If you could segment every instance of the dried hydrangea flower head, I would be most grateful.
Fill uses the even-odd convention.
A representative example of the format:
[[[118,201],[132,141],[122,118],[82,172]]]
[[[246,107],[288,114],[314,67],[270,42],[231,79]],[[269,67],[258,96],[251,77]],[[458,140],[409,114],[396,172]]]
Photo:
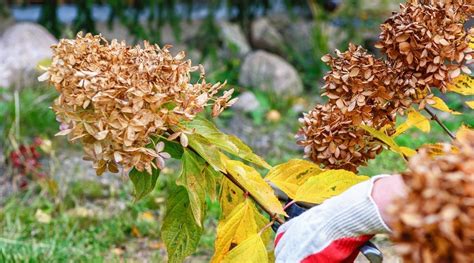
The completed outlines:
[[[53,106],[62,130],[58,135],[67,135],[71,141],[80,141],[84,147],[85,159],[93,161],[97,174],[101,174],[106,170],[117,172],[120,165],[126,170],[134,167],[140,171],[146,170],[151,173],[152,167],[156,167],[155,158],[162,159],[165,154],[150,147],[151,137],[162,135],[172,127],[182,122],[191,120],[208,105],[215,103],[214,113],[218,114],[229,102],[231,92],[227,92],[222,98],[216,95],[224,85],[205,83],[203,67],[193,67],[190,60],[185,60],[183,51],[174,56],[169,51],[170,46],[160,47],[145,42],[143,47],[138,46],[132,47],[114,40],[109,43],[100,36],[86,35],[79,33],[75,39],[64,39],[54,46],[52,63],[47,72],[40,78],[49,80],[60,94]],[[201,79],[196,83],[190,83],[191,78],[190,73],[201,68]]]
[[[308,113],[303,116],[300,120],[302,127],[298,133],[302,139],[298,141],[299,145],[304,146],[305,157],[309,157],[313,161],[318,164],[322,164],[325,168],[332,169],[344,169],[356,172],[359,165],[365,165],[369,159],[373,159],[376,155],[382,151],[382,145],[362,129],[352,124],[353,120],[345,115],[336,105],[328,104],[323,105],[318,105]]]
[[[392,101],[395,91],[392,90],[392,84],[394,75],[389,66],[382,60],[376,58],[361,47],[350,44],[348,51],[342,53],[336,49],[336,58],[329,55],[322,56],[322,60],[328,64],[331,68],[324,78],[325,82],[323,96],[328,96],[330,104],[334,104],[347,118],[351,119],[353,125],[365,124],[379,129],[388,124],[391,126],[399,109]]]
[[[418,154],[411,158],[409,165],[409,171],[405,173],[403,177],[408,188],[407,198],[399,201],[390,209],[396,219],[393,225],[393,238],[396,243],[396,249],[403,257],[405,262],[471,262],[474,258],[474,131],[470,130],[463,135],[458,135],[458,139],[453,143],[457,150],[452,152],[451,147],[446,147],[446,155],[431,157],[426,149],[422,149]]]
[[[473,15],[471,0],[433,0],[429,1],[411,1],[401,7],[400,12],[396,13],[381,26],[380,42],[376,44],[387,56],[393,68],[397,73],[396,83],[399,89],[398,93],[410,98],[418,104],[424,97],[419,94],[428,94],[431,87],[439,88],[442,92],[446,91],[447,84],[463,72],[470,74],[470,69],[465,65],[472,61],[473,51],[468,45],[469,39],[474,37],[474,29],[466,30],[464,26],[465,20]]]

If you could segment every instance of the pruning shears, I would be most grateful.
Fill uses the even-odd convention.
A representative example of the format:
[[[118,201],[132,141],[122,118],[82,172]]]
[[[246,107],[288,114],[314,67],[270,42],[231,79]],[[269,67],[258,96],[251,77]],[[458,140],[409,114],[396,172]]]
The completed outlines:
[[[317,204],[313,204],[301,202],[294,202],[282,191],[275,186],[271,185],[275,193],[279,200],[288,204],[289,204],[285,210],[288,216],[285,218],[287,221],[302,214],[304,212]],[[383,260],[383,255],[381,251],[370,241],[368,241],[359,249],[362,254],[367,258],[370,263],[381,263]],[[277,222],[276,222],[271,226],[275,233],[281,225]]]

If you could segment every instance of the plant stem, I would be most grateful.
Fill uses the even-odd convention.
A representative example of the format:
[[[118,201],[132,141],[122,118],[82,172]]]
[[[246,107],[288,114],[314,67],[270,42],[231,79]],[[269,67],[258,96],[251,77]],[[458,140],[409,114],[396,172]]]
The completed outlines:
[[[280,219],[276,213],[273,213],[269,210],[253,196],[254,195],[250,192],[243,186],[230,174],[226,172],[222,172],[222,174],[234,184],[242,190],[243,192],[248,194],[257,204],[258,205],[269,215],[270,215],[271,219],[276,221],[281,224],[285,223],[284,222],[281,218]]]
[[[452,140],[455,140],[456,138],[455,136],[441,121],[436,114],[427,107],[425,107],[424,110],[430,115],[432,120],[436,121],[441,127],[448,135]]]

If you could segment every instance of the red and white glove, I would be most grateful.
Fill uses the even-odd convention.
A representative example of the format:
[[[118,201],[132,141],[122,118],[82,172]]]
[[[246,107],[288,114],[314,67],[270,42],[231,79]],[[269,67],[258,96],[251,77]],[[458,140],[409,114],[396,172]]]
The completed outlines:
[[[325,263],[346,262],[353,262],[359,253],[359,248],[375,234],[391,232],[389,227],[385,224],[377,207],[372,197],[372,190],[375,180],[388,175],[380,175],[352,187],[343,193],[327,200],[320,205],[313,207],[297,217],[290,220],[279,228],[275,240],[275,250],[276,262],[280,263],[311,262]]]

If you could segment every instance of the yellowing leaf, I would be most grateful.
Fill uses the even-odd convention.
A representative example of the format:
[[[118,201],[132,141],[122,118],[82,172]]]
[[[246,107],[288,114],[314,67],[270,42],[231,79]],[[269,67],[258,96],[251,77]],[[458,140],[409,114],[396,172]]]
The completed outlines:
[[[37,63],[35,68],[37,69],[35,70],[44,70],[51,66],[52,62],[51,58],[46,58],[41,60]]]
[[[474,109],[474,100],[470,101],[467,101],[465,102],[467,106],[471,108],[472,109]]]
[[[250,192],[253,197],[262,204],[265,204],[267,209],[273,213],[279,214],[286,215],[281,204],[275,195],[272,188],[269,186],[255,169],[239,161],[231,160],[225,157],[223,157],[226,167],[228,173],[246,189]]]
[[[230,251],[230,253],[226,255],[222,262],[229,263],[268,263],[268,258],[266,248],[264,243],[261,238],[259,234],[254,234],[247,239],[236,247]]]
[[[407,157],[410,157],[416,154],[417,153],[416,150],[414,150],[410,148],[402,146],[400,146],[400,148],[399,148],[401,153]]]
[[[408,150],[410,148],[405,147],[401,148],[394,140],[394,139],[386,134],[382,131],[377,130],[369,126],[362,125],[358,127],[360,127],[368,132],[373,136],[384,143],[394,152],[398,153],[403,156],[409,156],[405,154],[411,154],[412,152]]]
[[[151,212],[147,211],[145,212],[144,212],[138,215],[138,219],[142,221],[153,222],[155,221],[155,217],[154,216]]]
[[[219,202],[221,206],[222,212],[222,218],[227,218],[227,217],[237,205],[241,203],[245,200],[243,191],[238,187],[235,185],[228,179],[224,177],[221,182],[221,190]]]
[[[392,137],[395,137],[403,133],[407,130],[412,127],[415,127],[419,129],[424,132],[429,132],[430,130],[430,122],[428,118],[423,115],[418,111],[412,108],[411,107],[408,111],[407,116],[407,120],[403,123],[397,127],[396,132]]]
[[[435,102],[434,104],[430,104],[431,107],[435,108],[444,112],[446,112],[450,113],[454,115],[458,115],[462,113],[458,112],[457,112],[450,109],[449,108],[447,105],[441,98],[437,97],[433,97],[432,100],[436,101]]]
[[[37,209],[35,215],[36,220],[40,223],[45,224],[49,224],[51,221],[51,215],[47,213],[40,209]]]
[[[429,155],[432,156],[439,156],[444,155],[447,153],[454,153],[458,152],[458,149],[455,147],[447,143],[437,143],[433,144],[427,144],[420,147],[427,150]]]
[[[221,154],[218,148],[214,145],[208,140],[202,136],[198,134],[189,134],[187,136],[189,141],[189,145],[204,159],[216,170],[220,171],[225,172],[225,166],[221,160]]]
[[[453,80],[453,83],[448,85],[447,88],[450,91],[458,93],[464,95],[474,95],[474,77],[467,75],[463,74]]]
[[[257,233],[259,230],[255,219],[256,209],[251,200],[248,198],[235,207],[228,217],[220,221],[217,228],[217,236],[215,242],[215,253],[211,261],[212,262],[222,262],[223,257],[234,247],[241,243],[249,237]]]
[[[301,201],[318,204],[324,201],[329,198],[337,195],[343,192],[352,186],[366,180],[370,178],[366,176],[359,176],[349,171],[343,170],[328,170],[323,172],[316,176],[312,177],[305,182],[301,187],[299,187],[294,200]]]
[[[271,166],[266,162],[259,156],[254,153],[248,146],[235,136],[225,134],[218,129],[213,123],[206,119],[201,117],[197,117],[188,123],[187,127],[194,130],[194,132],[204,137],[210,142],[215,145],[219,148],[229,153],[237,156],[245,160],[253,163],[262,167],[269,169]]]
[[[304,160],[298,159],[293,159],[287,162],[276,166],[271,169],[265,178],[265,180],[270,182],[274,184],[281,190],[287,194],[290,198],[294,199],[298,188],[300,186],[307,180],[313,176],[317,175],[323,171],[319,166],[312,162]]]
[[[205,161],[194,153],[185,148],[181,159],[182,161],[182,170],[180,175],[176,182],[177,185],[181,185],[185,187],[188,193],[191,209],[194,217],[198,226],[202,227],[203,216],[205,209],[205,200],[207,189],[206,170],[205,170],[207,165]]]
[[[456,137],[459,138],[464,137],[466,133],[470,131],[471,130],[473,129],[463,124],[462,126],[461,124],[461,126],[456,133]]]
[[[177,262],[183,262],[185,257],[193,253],[196,249],[202,233],[202,229],[196,223],[190,208],[190,204],[187,192],[184,187],[179,186],[169,192],[166,208],[166,213],[161,230],[161,237],[167,247],[168,257],[168,262],[172,263]]]

